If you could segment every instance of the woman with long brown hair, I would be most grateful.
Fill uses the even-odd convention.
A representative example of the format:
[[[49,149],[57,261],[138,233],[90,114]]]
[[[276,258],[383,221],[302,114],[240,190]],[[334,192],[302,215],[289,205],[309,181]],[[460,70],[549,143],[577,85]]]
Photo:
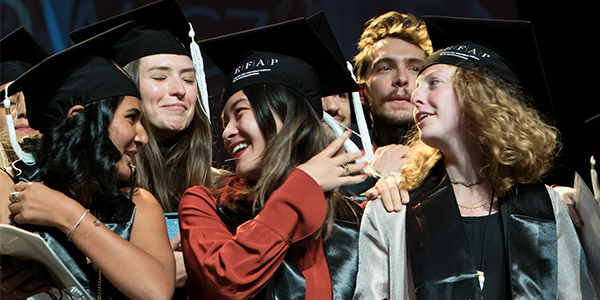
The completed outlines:
[[[336,154],[350,134],[347,133],[335,140],[323,126],[321,97],[358,88],[344,67],[344,62],[336,59],[304,18],[200,42],[198,43],[228,77],[222,95],[224,129],[223,136],[225,147],[235,161],[236,173],[224,178],[212,189],[200,186],[191,188],[184,194],[180,206],[182,245],[189,278],[189,297],[195,299],[333,299],[347,299],[352,294],[356,269],[356,245],[351,237],[341,239],[339,233],[348,234],[352,229],[336,227],[335,219],[345,219],[348,227],[357,226],[361,212],[334,191],[337,187],[362,181],[367,175],[348,176],[365,168],[366,163],[351,163],[361,156],[357,153]]]

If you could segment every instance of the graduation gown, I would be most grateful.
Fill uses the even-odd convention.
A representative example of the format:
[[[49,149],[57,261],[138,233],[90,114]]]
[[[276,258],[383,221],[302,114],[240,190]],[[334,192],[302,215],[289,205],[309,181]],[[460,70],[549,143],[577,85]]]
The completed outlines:
[[[482,299],[477,272],[463,228],[461,218],[450,182],[442,165],[438,164],[421,186],[410,193],[411,201],[400,214],[388,214],[378,200],[368,204],[362,224],[359,242],[359,270],[355,299],[383,298],[406,299]],[[572,224],[557,193],[540,183],[528,185],[519,185],[503,198],[499,198],[511,299],[597,299],[588,276],[582,249]]]

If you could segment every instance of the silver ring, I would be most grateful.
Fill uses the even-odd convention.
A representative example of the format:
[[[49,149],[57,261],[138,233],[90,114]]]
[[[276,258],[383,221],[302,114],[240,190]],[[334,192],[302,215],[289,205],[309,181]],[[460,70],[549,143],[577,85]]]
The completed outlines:
[[[11,203],[18,203],[19,201],[18,197],[19,193],[20,192],[12,192],[9,197]]]
[[[344,172],[343,176],[344,175],[345,176],[350,174],[350,170],[347,164],[342,164],[341,167],[343,168]]]

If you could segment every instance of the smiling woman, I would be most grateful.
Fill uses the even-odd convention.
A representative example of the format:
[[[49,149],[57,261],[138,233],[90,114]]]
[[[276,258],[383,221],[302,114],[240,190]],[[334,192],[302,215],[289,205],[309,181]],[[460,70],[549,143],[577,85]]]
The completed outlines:
[[[190,50],[189,37],[190,26],[177,0],[160,0],[74,31],[68,35],[77,43],[85,38],[89,38],[108,28],[130,21],[136,21],[135,27],[112,46],[108,53],[108,57],[116,61],[127,72],[140,91],[143,113],[142,122],[148,133],[148,145],[140,150],[134,161],[136,167],[138,184],[157,198],[165,213],[177,212],[180,199],[186,189],[195,185],[213,186],[212,153],[212,140],[208,110],[200,101],[197,78],[204,70],[195,70]],[[177,264],[177,288],[183,288],[187,277],[179,245],[178,236],[173,240],[174,254]],[[177,289],[174,299],[186,299],[185,289]]]
[[[125,24],[50,57],[20,76],[8,90],[21,90],[30,96],[26,103],[31,119],[31,126],[43,133],[34,152],[36,164],[24,172],[8,170],[0,174],[0,194],[2,214],[10,215],[12,225],[39,234],[83,287],[89,296],[104,299],[169,299],[173,293],[175,268],[162,210],[154,198],[146,191],[133,186],[133,174],[130,164],[138,149],[147,143],[147,135],[141,123],[141,108],[139,91],[122,69],[106,58],[99,56],[106,45],[121,37],[132,24]],[[40,282],[30,271],[8,269],[2,266],[2,299],[22,299],[39,292],[48,291],[50,287]],[[39,173],[39,181],[25,184],[27,172]]]

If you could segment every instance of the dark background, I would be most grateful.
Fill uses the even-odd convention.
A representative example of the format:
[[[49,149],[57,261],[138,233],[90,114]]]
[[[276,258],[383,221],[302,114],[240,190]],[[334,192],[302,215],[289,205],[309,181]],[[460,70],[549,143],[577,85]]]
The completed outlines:
[[[590,8],[591,1],[546,1],[508,0],[504,1],[482,0],[401,0],[394,1],[372,0],[365,1],[352,0],[323,0],[203,1],[179,0],[189,21],[193,24],[198,40],[288,20],[293,18],[309,16],[323,9],[348,61],[356,54],[356,45],[366,21],[391,10],[413,14],[418,17],[431,14],[448,16],[527,20],[533,22],[556,113],[553,117],[555,124],[561,131],[564,145],[556,168],[545,180],[546,184],[572,185],[575,171],[579,172],[586,182],[590,181],[590,156],[595,154],[600,163],[600,140],[598,132],[590,133],[586,128],[585,121],[600,114],[600,108],[593,92],[600,84],[592,71],[597,65],[594,55],[595,20]],[[0,37],[5,36],[20,26],[25,27],[49,53],[54,53],[72,45],[66,33],[83,26],[152,2],[152,0],[21,0],[0,0]],[[219,102],[224,76],[205,56],[206,63],[215,141],[214,166],[221,167],[228,154],[221,149],[220,106]]]

